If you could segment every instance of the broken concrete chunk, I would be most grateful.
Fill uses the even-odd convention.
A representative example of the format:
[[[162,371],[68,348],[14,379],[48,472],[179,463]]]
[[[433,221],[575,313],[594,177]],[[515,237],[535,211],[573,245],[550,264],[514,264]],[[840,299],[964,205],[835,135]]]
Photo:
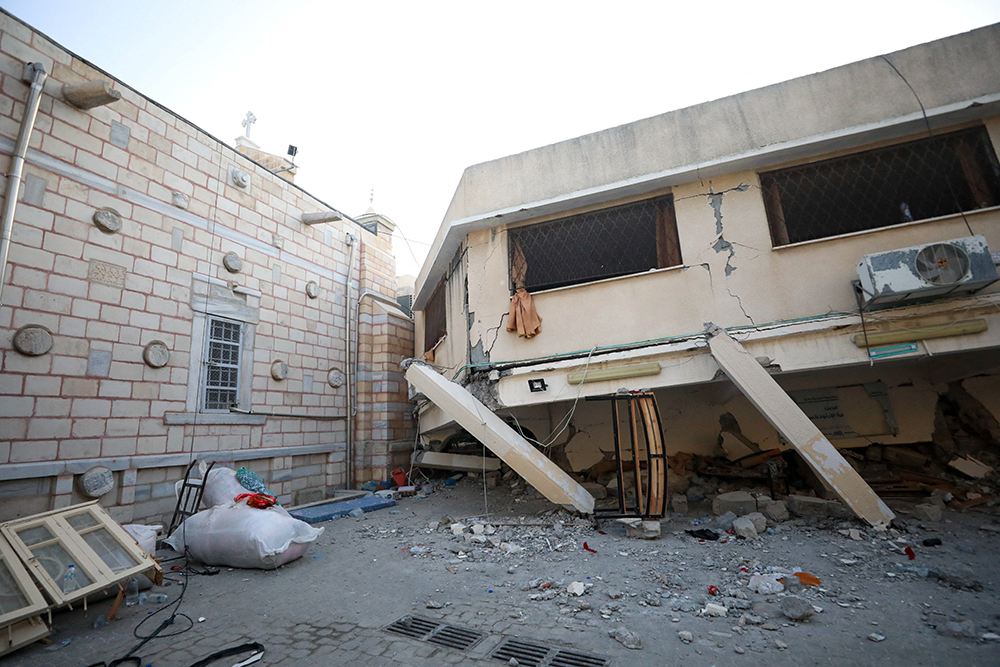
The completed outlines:
[[[983,478],[993,471],[993,468],[971,457],[958,457],[947,464],[956,471],[973,478]]]
[[[702,615],[717,617],[727,617],[727,608],[721,605],[713,603],[707,603],[705,607],[702,611]]]
[[[693,639],[694,639],[693,634],[689,631],[678,631],[678,637],[683,643],[688,644],[692,643]]]
[[[585,592],[585,586],[583,582],[576,581],[569,584],[567,588],[567,592],[571,595],[576,596],[582,596]]]
[[[726,512],[726,513],[716,518],[713,525],[720,530],[725,531],[732,530],[733,526],[733,523],[737,517],[737,515],[731,512]]]
[[[756,500],[750,493],[741,491],[719,494],[713,501],[713,513],[717,515],[722,515],[728,512],[732,512],[737,516],[742,516],[757,511],[757,504]]]
[[[745,518],[751,521],[758,535],[766,532],[767,526],[767,520],[764,515],[759,512],[753,512],[745,516]]]
[[[781,501],[772,501],[767,503],[762,511],[767,518],[775,522],[781,522],[789,520],[789,513],[785,502]]]
[[[733,529],[737,536],[747,539],[758,539],[759,537],[753,522],[746,517],[739,517],[733,523]]]
[[[661,530],[659,521],[647,521],[631,518],[633,519],[619,519],[618,521],[624,525],[626,530],[626,537],[630,538],[647,539],[658,539],[661,534]]]
[[[951,621],[939,625],[935,628],[938,634],[948,637],[959,638],[978,639],[978,634],[975,624],[969,620]]]
[[[674,494],[671,498],[671,507],[674,512],[681,514],[687,514],[689,509],[687,496],[679,494]]]
[[[938,505],[930,503],[920,504],[913,507],[912,515],[916,519],[920,521],[936,522],[942,520],[942,509]]]
[[[827,500],[809,496],[793,495],[789,495],[787,499],[788,509],[794,514],[805,517],[814,516],[845,517],[850,515],[844,505],[838,501],[834,500]]]
[[[780,606],[782,614],[788,618],[795,621],[802,621],[807,619],[813,615],[815,611],[811,603],[801,598],[794,596],[787,596],[781,601]]]
[[[643,647],[641,636],[634,632],[624,628],[618,628],[608,632],[609,636],[617,641],[627,648],[637,650],[642,649]]]
[[[450,528],[453,535],[462,535],[464,532],[466,527],[462,523],[451,523]]]

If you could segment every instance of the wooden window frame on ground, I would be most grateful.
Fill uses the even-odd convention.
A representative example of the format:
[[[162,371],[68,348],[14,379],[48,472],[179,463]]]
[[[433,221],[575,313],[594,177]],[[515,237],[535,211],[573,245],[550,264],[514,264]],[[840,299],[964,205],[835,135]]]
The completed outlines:
[[[132,576],[153,570],[152,578],[158,578],[160,571],[156,563],[116,521],[96,502],[94,501],[0,524],[0,532],[31,572],[55,606],[63,606],[109,588]],[[62,582],[54,579],[32,551],[58,542],[72,559],[78,573],[84,573],[91,583],[68,594],[62,592]],[[137,565],[115,572],[85,540],[86,534],[105,529],[109,535]],[[52,536],[29,546],[23,541],[19,534],[37,527],[44,527]],[[94,524],[77,530],[68,521],[87,513],[95,520]]]
[[[48,604],[35,584],[14,550],[7,541],[0,539],[0,567],[5,567],[14,582],[27,602],[28,605],[0,614],[0,627],[5,630],[0,632],[0,642],[9,645],[13,638],[9,636],[5,642],[2,635],[10,626],[26,618],[40,614],[48,608]],[[0,650],[0,655],[4,651]]]

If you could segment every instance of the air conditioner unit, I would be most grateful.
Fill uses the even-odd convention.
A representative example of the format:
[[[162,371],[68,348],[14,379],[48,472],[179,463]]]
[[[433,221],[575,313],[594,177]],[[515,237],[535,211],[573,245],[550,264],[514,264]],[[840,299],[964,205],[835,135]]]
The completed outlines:
[[[1000,279],[985,238],[981,234],[963,238],[866,255],[857,265],[863,307],[895,305],[908,302],[928,300],[946,295],[977,291]]]

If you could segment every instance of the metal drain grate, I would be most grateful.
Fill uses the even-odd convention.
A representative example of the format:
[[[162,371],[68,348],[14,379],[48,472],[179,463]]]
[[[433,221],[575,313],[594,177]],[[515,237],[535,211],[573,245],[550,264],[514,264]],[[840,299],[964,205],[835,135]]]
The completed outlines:
[[[559,649],[542,644],[513,638],[507,638],[492,652],[491,657],[498,660],[507,661],[514,657],[519,664],[528,667],[608,667],[611,663],[609,659],[598,656],[565,649]]]
[[[410,638],[464,651],[469,649],[477,644],[486,636],[482,633],[474,630],[445,624],[432,620],[415,616],[406,616],[383,628],[387,632],[402,635]]]

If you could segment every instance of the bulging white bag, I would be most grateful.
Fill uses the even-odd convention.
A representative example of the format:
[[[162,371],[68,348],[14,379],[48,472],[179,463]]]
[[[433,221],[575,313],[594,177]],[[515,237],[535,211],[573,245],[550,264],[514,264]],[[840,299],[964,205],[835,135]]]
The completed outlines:
[[[231,501],[200,512],[186,519],[166,541],[176,552],[183,553],[186,544],[193,558],[205,564],[244,568],[275,569],[302,556],[310,545],[323,531],[291,516],[280,505],[262,509],[250,507],[243,502],[235,503]]]
[[[203,493],[203,504],[208,507],[213,507],[223,504],[232,502],[236,496],[248,492],[239,482],[236,477],[236,471],[230,468],[218,466],[208,472]]]

